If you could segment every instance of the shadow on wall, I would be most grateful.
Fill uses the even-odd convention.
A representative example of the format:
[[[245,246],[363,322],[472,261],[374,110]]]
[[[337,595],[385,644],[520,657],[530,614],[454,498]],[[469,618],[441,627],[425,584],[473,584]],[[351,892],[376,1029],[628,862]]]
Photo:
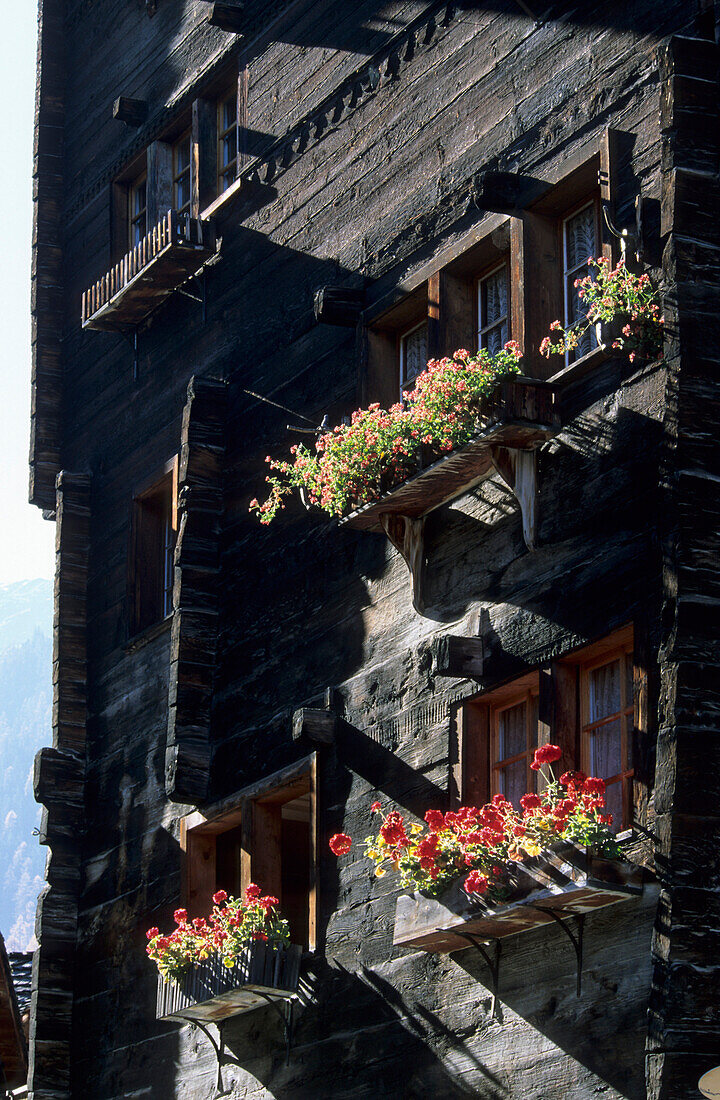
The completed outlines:
[[[649,886],[643,899],[614,906],[588,917],[582,996],[575,997],[575,955],[559,929],[547,927],[508,941],[501,977],[500,1005],[494,1018],[484,963],[472,948],[447,957],[417,952],[353,972],[334,959],[305,957],[300,1005],[296,1006],[293,1050],[286,1065],[282,1026],[273,1011],[264,1009],[229,1020],[224,1032],[228,1049],[242,1064],[242,1069],[228,1065],[223,1074],[228,1096],[235,1082],[248,1089],[248,1074],[276,1100],[334,1100],[383,1097],[392,1100],[425,1100],[429,1096],[451,1099],[472,1096],[488,1100],[547,1100],[551,1096],[591,1097],[609,1089],[625,1100],[644,1098],[645,1012],[650,981],[649,944],[658,890]],[[206,1039],[192,1028],[185,1045],[197,1050]]]

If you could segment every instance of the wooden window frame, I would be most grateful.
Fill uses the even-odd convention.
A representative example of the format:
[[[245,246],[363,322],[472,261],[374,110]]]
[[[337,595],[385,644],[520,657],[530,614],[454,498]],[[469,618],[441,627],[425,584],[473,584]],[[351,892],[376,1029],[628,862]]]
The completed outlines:
[[[127,219],[128,235],[127,246],[130,251],[145,237],[148,231],[148,176],[146,168],[133,180],[129,184],[127,190]],[[134,201],[139,189],[144,185],[145,191],[145,201],[139,212],[134,212]],[[136,239],[135,233],[135,226],[142,219],[142,231]]]
[[[416,374],[411,378],[406,378],[405,363],[405,341],[410,336],[424,326],[429,336],[428,318],[424,318],[407,329],[397,334],[397,361],[398,383],[398,399],[402,400],[405,394],[414,387],[418,374]],[[428,357],[429,355],[429,343],[428,345]]]
[[[216,147],[217,167],[216,192],[218,197],[224,194],[238,178],[239,170],[240,138],[239,109],[239,90],[237,86],[218,99],[216,121],[217,132]],[[234,166],[231,161],[224,163],[222,156],[225,138],[234,130],[235,134],[235,151]],[[223,127],[223,112],[226,104],[234,99],[235,107],[234,120],[229,127]]]
[[[192,216],[193,200],[193,181],[195,174],[193,170],[193,144],[191,128],[187,128],[181,135],[172,142],[172,205],[174,210],[181,214],[186,213]],[[178,152],[185,144],[188,156],[187,164],[182,168],[178,169]],[[179,188],[186,177],[187,183],[187,201],[179,206]]]
[[[594,214],[595,256],[602,252],[602,245],[600,199],[600,191],[599,186],[594,192],[586,195],[584,199],[577,202],[559,218],[559,233],[560,237],[559,248],[564,327],[568,328],[570,323],[569,308],[569,300],[567,284],[570,277],[574,274],[579,278],[587,274],[587,260],[571,269],[567,267],[567,243],[566,228],[567,224],[573,217],[589,207],[593,207]],[[579,358],[574,351],[565,351],[565,365],[568,366]],[[597,349],[597,342],[592,334],[593,346],[586,355]]]
[[[182,818],[180,826],[180,847],[182,855],[182,900],[191,917],[205,915],[210,908],[212,895],[218,887],[216,879],[216,838],[234,828],[241,828],[241,887],[244,892],[250,882],[255,881],[265,893],[279,897],[282,905],[281,874],[277,808],[308,792],[310,796],[310,887],[308,897],[308,950],[313,951],[317,948],[319,902],[318,787],[317,755],[313,753],[292,765],[261,780],[201,812],[197,811]]]
[[[580,757],[582,770],[590,775],[591,769],[590,734],[594,729],[619,719],[621,735],[620,756],[625,766],[616,776],[606,777],[608,786],[620,782],[622,795],[623,820],[620,829],[630,828],[633,823],[633,785],[635,774],[632,758],[632,735],[634,724],[634,699],[627,700],[627,687],[628,671],[632,671],[632,680],[635,681],[634,643],[630,642],[619,645],[616,649],[580,663]],[[589,719],[589,673],[616,661],[620,661],[620,711],[591,723]]]
[[[455,715],[457,738],[456,790],[460,803],[481,805],[489,801],[499,790],[496,764],[509,762],[498,760],[497,752],[498,736],[498,716],[503,711],[533,697],[540,698],[540,671],[534,670],[504,684],[463,701]],[[537,718],[537,744],[544,743],[548,738],[542,724],[538,705]],[[527,790],[534,790],[534,774],[529,767],[532,758],[527,748],[529,784]]]
[[[172,616],[172,588],[173,584],[172,565],[168,584],[168,544],[164,532],[161,543],[159,534],[150,528],[148,516],[153,499],[170,492],[170,529],[173,533],[172,550],[173,554],[178,531],[178,455],[171,458],[155,475],[137,487],[132,500],[131,547],[128,582],[130,604],[129,631],[131,637],[141,634]],[[170,600],[168,607],[168,591]]]
[[[502,793],[500,789],[500,772],[509,764],[516,762],[524,757],[526,762],[526,792],[534,792],[536,784],[536,774],[530,767],[535,749],[539,742],[539,724],[538,711],[532,707],[533,700],[539,700],[539,684],[534,688],[530,686],[519,690],[515,696],[499,704],[488,701],[490,709],[490,755],[489,762],[491,795]],[[501,714],[523,703],[526,705],[525,725],[526,729],[526,747],[524,751],[511,757],[501,759],[499,755],[500,733],[499,727]],[[532,741],[533,712],[536,716],[535,741]]]
[[[512,292],[510,256],[508,251],[501,260],[478,274],[475,280],[474,300],[475,304],[475,342],[474,346],[479,353],[486,346],[483,341],[484,333],[495,328],[504,321],[507,328],[507,341],[512,339],[512,329],[511,325],[512,311]],[[482,326],[482,284],[499,271],[505,269],[507,281],[507,308],[505,316],[491,325]]]

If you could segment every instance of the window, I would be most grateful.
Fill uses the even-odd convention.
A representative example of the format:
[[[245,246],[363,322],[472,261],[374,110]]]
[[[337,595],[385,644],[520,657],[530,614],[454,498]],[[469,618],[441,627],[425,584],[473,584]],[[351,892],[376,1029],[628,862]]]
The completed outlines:
[[[161,476],[136,495],[133,504],[133,542],[131,559],[132,633],[138,633],[167,617],[173,610],[173,560],[177,529],[177,463],[174,458],[166,467]]]
[[[533,672],[466,702],[458,713],[461,801],[482,806],[495,794],[501,793],[517,807],[523,794],[535,789],[536,776],[530,767],[539,739],[539,673]]]
[[[401,334],[399,343],[400,397],[407,390],[412,388],[416,379],[426,368],[428,357],[428,321],[423,321]]]
[[[238,135],[238,103],[237,94],[235,90],[218,103],[217,131],[218,135],[217,164],[217,191],[219,195],[227,190],[237,177]]]
[[[189,130],[173,145],[172,153],[173,169],[173,208],[180,213],[190,213],[191,205],[192,178],[191,173],[191,135]]]
[[[574,285],[575,281],[588,274],[587,259],[598,255],[598,220],[596,203],[591,201],[562,220],[564,327],[586,323],[585,308]],[[597,345],[594,329],[590,328],[583,335],[577,348],[566,356],[566,362],[570,362],[593,350]]]
[[[517,698],[491,708],[491,794],[501,793],[517,807],[523,794],[534,789],[535,774],[530,767],[538,740],[538,703],[537,692],[529,688]]]
[[[204,814],[194,813],[184,819],[180,843],[184,851],[184,900],[192,916],[202,915],[210,909],[212,893],[221,888],[235,896],[240,895],[251,881],[257,882],[263,892],[279,898],[282,914],[289,922],[292,942],[314,948],[316,940],[317,891],[316,886],[317,835],[316,814],[316,761],[313,755],[243,791],[223,805]]]
[[[128,210],[129,244],[130,251],[140,243],[147,233],[147,174],[143,173],[137,180],[130,184],[128,191]]]
[[[606,798],[608,811],[612,814],[617,827],[630,825],[632,812],[632,785],[633,775],[631,746],[633,723],[633,673],[632,646],[625,646],[609,656],[605,655],[581,668],[582,748],[582,767],[587,773],[604,778],[607,786]]]
[[[578,769],[604,779],[607,786],[607,811],[613,815],[613,828],[617,831],[632,825],[636,780],[633,762],[633,740],[636,723],[635,681],[646,682],[647,674],[634,668],[634,627],[627,626],[591,645],[557,659],[547,667],[466,701],[457,713],[457,791],[461,803],[483,804],[498,792],[517,805],[522,794],[533,789],[535,773],[529,768],[536,745],[550,741],[561,746],[563,755],[555,769],[556,778],[565,769]]]
[[[509,338],[509,273],[507,261],[503,263],[478,280],[477,295],[477,309],[478,323],[477,344],[478,350],[485,349],[492,355],[501,350]]]

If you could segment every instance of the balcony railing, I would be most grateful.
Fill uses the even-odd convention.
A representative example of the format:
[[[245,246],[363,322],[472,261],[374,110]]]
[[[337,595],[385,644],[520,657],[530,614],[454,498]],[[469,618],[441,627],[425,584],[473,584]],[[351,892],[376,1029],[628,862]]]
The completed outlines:
[[[140,242],[82,295],[82,328],[121,331],[137,327],[168,296],[202,268],[216,254],[217,242],[213,224],[170,210]]]

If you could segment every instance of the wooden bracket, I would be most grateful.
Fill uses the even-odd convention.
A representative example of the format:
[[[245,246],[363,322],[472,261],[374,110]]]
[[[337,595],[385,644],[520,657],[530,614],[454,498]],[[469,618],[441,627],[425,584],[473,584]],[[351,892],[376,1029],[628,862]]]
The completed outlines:
[[[423,602],[424,550],[424,537],[425,517],[414,518],[395,513],[382,513],[379,518],[388,538],[404,559],[411,573],[413,606],[416,611],[421,614],[424,606]]]
[[[537,455],[535,449],[523,449],[500,447],[493,447],[491,451],[493,466],[517,498],[521,510],[524,540],[529,551],[536,550],[537,522]]]
[[[431,646],[434,675],[462,678],[481,679],[483,674],[483,637],[444,635],[434,639]]]

